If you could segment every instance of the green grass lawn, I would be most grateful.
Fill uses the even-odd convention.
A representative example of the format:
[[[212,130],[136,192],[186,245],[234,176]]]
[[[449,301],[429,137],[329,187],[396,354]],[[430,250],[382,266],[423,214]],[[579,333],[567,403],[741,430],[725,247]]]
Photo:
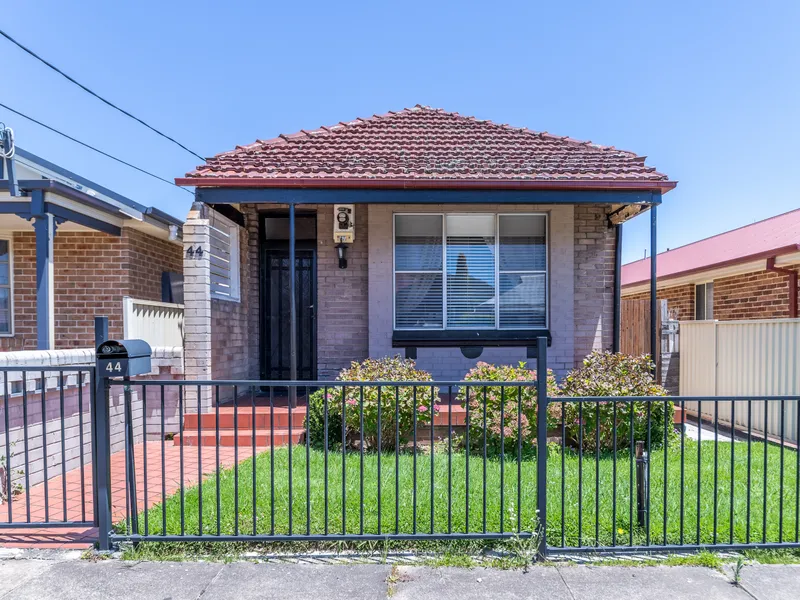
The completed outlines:
[[[751,541],[779,541],[781,494],[783,490],[783,540],[795,540],[797,509],[797,454],[787,448],[784,452],[783,486],[780,473],[781,448],[769,445],[765,487],[763,443],[753,443],[750,482],[748,478],[747,444],[718,443],[716,479],[714,443],[685,441],[684,481],[681,487],[681,457],[679,443],[671,444],[667,452],[654,450],[650,465],[650,541],[655,544],[666,543],[714,543],[715,520],[718,543],[747,541],[748,504]],[[564,481],[560,450],[551,448],[548,463],[548,542],[556,547],[562,543],[562,509],[564,513],[563,542],[568,546],[616,543],[629,544],[632,529],[634,545],[647,542],[647,530],[637,526],[634,495],[634,526],[630,520],[630,456],[628,451],[617,454],[616,521],[613,517],[613,458],[603,454],[597,463],[593,453],[583,454],[582,501],[579,505],[579,457],[569,450],[564,456]],[[484,500],[486,504],[485,531],[516,531],[518,515],[523,531],[530,531],[536,522],[536,457],[524,458],[521,464],[521,490],[518,486],[516,457],[506,457],[502,481],[504,493],[501,505],[501,461],[491,457],[486,463],[486,487],[482,455],[469,455],[469,484],[467,488],[467,454],[454,451],[450,470],[446,452],[437,448],[433,461],[433,530],[438,533],[449,531],[448,509],[451,505],[452,532],[484,532]],[[398,474],[393,453],[381,455],[381,531],[378,527],[378,454],[366,453],[363,460],[363,491],[360,484],[361,459],[358,451],[345,454],[345,524],[343,528],[342,453],[330,452],[328,466],[327,529],[328,533],[358,533],[362,531],[374,534],[394,534],[396,517],[401,534],[414,532],[414,455],[400,454]],[[274,508],[271,501],[270,453],[256,456],[256,511],[253,507],[253,459],[239,465],[238,532],[248,534],[257,534],[289,534],[288,449],[282,447],[274,452]],[[306,450],[304,446],[292,449],[292,533],[324,534],[326,530],[324,453],[311,448],[308,484],[306,480]],[[431,455],[417,454],[416,532],[431,532]],[[223,534],[236,533],[234,469],[220,472],[220,521]],[[202,487],[203,534],[217,534],[216,484],[214,474],[208,476]],[[186,489],[184,504],[186,534],[199,533],[199,488]],[[181,497],[177,493],[166,500],[166,532],[180,534]],[[162,506],[155,506],[139,519],[141,532],[147,517],[151,534],[162,533]],[[698,451],[700,455],[700,516],[698,541]],[[735,446],[733,478],[731,474],[731,446]],[[395,495],[395,481],[399,475],[399,499]],[[681,538],[680,516],[683,509],[684,530]],[[310,502],[310,521],[306,511],[307,498]],[[766,493],[766,532],[763,524]],[[562,483],[565,491],[563,506],[561,499]],[[733,527],[730,519],[733,494]],[[517,505],[518,488],[523,500]],[[448,479],[453,483],[448,495]]]

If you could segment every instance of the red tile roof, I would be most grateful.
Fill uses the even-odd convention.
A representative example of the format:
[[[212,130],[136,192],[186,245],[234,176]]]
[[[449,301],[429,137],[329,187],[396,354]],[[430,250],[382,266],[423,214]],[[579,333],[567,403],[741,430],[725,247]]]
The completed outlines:
[[[800,209],[786,213],[658,254],[656,264],[658,280],[672,278],[722,267],[800,251]],[[626,286],[638,285],[649,281],[650,259],[646,258],[622,266],[621,285]]]
[[[236,179],[243,185],[287,185],[300,180],[323,186],[354,182],[429,182],[446,186],[446,182],[501,183],[527,182],[586,183],[591,187],[613,187],[614,182],[630,187],[671,189],[676,184],[645,163],[645,157],[611,147],[492,122],[419,105],[413,108],[292,134],[254,143],[217,155],[177,182],[183,185],[233,185]]]

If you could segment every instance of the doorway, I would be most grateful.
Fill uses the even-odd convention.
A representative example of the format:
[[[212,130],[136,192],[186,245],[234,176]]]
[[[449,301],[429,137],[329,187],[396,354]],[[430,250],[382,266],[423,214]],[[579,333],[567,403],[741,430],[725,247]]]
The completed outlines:
[[[290,273],[288,231],[288,217],[282,214],[268,213],[262,214],[261,229],[261,330],[261,378],[267,380],[290,380]],[[316,328],[317,281],[316,272],[316,214],[298,214],[296,220],[295,275],[297,327],[297,380],[313,380],[317,379]]]

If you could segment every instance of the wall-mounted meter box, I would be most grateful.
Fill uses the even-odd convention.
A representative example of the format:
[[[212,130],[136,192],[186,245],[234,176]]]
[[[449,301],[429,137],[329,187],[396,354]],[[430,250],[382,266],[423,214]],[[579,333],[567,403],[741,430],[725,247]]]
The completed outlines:
[[[350,204],[334,204],[334,215],[333,238],[335,243],[343,243],[350,244],[354,242],[355,236],[355,214],[354,205]]]

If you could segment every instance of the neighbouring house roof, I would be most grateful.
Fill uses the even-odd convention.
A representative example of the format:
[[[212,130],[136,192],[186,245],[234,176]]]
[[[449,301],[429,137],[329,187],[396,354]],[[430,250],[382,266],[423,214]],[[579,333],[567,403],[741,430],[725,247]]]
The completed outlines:
[[[22,195],[18,197],[11,196],[11,186],[2,160],[0,162],[0,219],[3,230],[24,231],[32,227],[30,220],[33,208],[32,194],[42,193],[48,211],[67,227],[77,226],[79,231],[83,227],[115,235],[121,235],[122,227],[129,227],[179,243],[183,221],[172,216],[154,207],[145,206],[36,155],[16,146],[13,160],[16,183]]]
[[[800,209],[789,212],[658,254],[656,264],[658,280],[670,279],[780,255],[800,252]],[[650,280],[650,259],[646,258],[624,265],[621,274],[621,283],[622,287],[639,285]]]
[[[601,188],[625,187],[666,191],[677,185],[664,174],[645,164],[645,157],[616,148],[474,118],[443,110],[418,105],[413,108],[299,132],[253,143],[213,157],[183,178],[175,179],[179,185],[200,186],[279,186],[298,185],[328,187],[351,183],[355,186],[378,183],[391,187],[401,185],[443,187],[491,186]]]
[[[182,226],[183,221],[166,213],[155,207],[148,207],[83,177],[21,148],[17,147],[15,151],[16,158],[26,166],[39,173],[43,178],[48,177],[95,198],[121,204],[151,217],[155,220],[168,225]]]

